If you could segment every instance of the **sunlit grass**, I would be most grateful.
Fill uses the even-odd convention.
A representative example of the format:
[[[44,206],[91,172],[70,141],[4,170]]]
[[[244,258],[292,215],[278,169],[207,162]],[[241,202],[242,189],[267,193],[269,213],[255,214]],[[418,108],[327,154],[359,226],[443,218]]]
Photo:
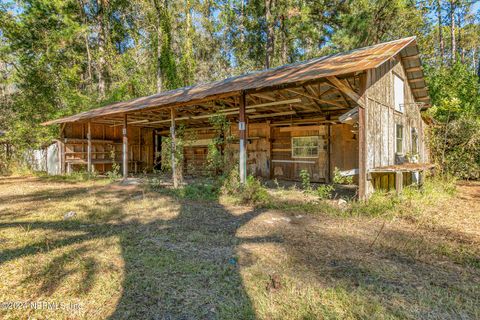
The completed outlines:
[[[54,310],[23,309],[0,310],[0,318],[99,319],[122,318],[255,319],[353,319],[454,318],[475,319],[480,317],[479,299],[480,211],[478,184],[461,185],[456,193],[452,184],[428,181],[422,189],[408,188],[402,196],[378,194],[367,204],[349,202],[343,207],[337,206],[335,200],[320,200],[297,189],[268,190],[270,201],[257,206],[244,206],[221,195],[205,181],[177,190],[164,187],[154,192],[149,185],[124,185],[106,180],[38,177],[0,178],[0,301],[39,301],[71,303],[76,309]],[[66,220],[64,214],[71,211],[76,213]]]

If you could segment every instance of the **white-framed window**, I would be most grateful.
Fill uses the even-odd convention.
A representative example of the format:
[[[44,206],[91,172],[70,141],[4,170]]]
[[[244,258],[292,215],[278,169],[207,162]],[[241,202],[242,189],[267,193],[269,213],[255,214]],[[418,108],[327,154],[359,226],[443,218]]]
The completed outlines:
[[[305,137],[292,137],[292,158],[314,158],[318,157],[319,153],[319,136],[307,136]]]
[[[403,79],[396,75],[394,75],[394,100],[395,110],[401,112],[405,111],[404,110],[404,100],[405,92],[404,83]]]
[[[398,154],[403,154],[403,125],[401,124],[396,124],[396,136],[395,152]]]
[[[418,138],[419,138],[417,129],[416,128],[412,128],[411,131],[411,150],[412,154],[418,154],[419,150],[418,149]]]

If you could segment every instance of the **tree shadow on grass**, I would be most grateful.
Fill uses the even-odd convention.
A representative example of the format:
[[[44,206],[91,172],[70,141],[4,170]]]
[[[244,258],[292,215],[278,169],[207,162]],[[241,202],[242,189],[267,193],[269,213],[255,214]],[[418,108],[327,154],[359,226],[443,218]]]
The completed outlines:
[[[385,227],[375,242],[376,231],[331,227],[337,224],[343,224],[342,219],[328,218],[321,223],[316,216],[312,224],[304,222],[305,218],[297,223],[281,223],[268,226],[269,233],[274,233],[281,237],[281,244],[296,272],[288,275],[299,283],[305,283],[322,288],[331,288],[349,296],[349,304],[338,317],[364,318],[366,317],[377,318],[460,319],[476,319],[480,313],[477,302],[480,297],[480,288],[477,284],[480,280],[480,269],[478,264],[463,257],[463,252],[444,255],[437,249],[455,240],[436,234],[427,235],[417,229],[393,226]],[[250,248],[249,255],[259,256],[263,253]],[[433,237],[428,242],[425,237]]]
[[[22,284],[38,283],[36,297],[47,297],[60,290],[69,277],[77,276],[71,296],[87,295],[97,287],[105,267],[100,260],[121,256],[122,264],[113,264],[112,268],[119,268],[115,272],[123,274],[120,297],[110,293],[107,299],[116,300],[115,310],[104,316],[113,319],[252,319],[257,316],[240,274],[240,268],[248,268],[256,264],[263,252],[255,252],[256,244],[272,244],[282,249],[272,254],[286,254],[288,266],[263,261],[270,272],[292,277],[298,283],[307,283],[320,292],[341,288],[344,302],[340,311],[329,301],[314,300],[310,303],[321,304],[334,317],[369,318],[473,318],[480,313],[472,303],[480,296],[477,284],[480,279],[479,267],[460,265],[471,261],[450,256],[439,259],[436,253],[438,247],[458,240],[458,234],[448,238],[443,230],[420,230],[387,226],[373,245],[377,230],[366,230],[371,224],[364,223],[357,230],[344,220],[323,215],[311,215],[297,218],[297,213],[269,212],[275,219],[258,222],[244,234],[244,226],[261,214],[263,210],[248,210],[238,213],[215,202],[179,200],[172,195],[147,194],[146,199],[137,199],[144,194],[140,190],[105,187],[95,191],[95,201],[77,205],[84,215],[71,220],[0,222],[0,230],[7,228],[19,228],[49,232],[50,240],[41,239],[19,247],[3,249],[0,253],[0,264],[20,258],[35,258],[39,255],[52,253],[48,262],[33,266],[32,272],[24,278]],[[300,301],[285,300],[286,308],[294,309],[290,314],[300,318],[305,310],[312,313],[305,314],[305,318],[317,318],[323,314],[313,305],[303,309],[296,304],[309,303],[307,299]],[[119,251],[107,256],[108,245],[100,249],[96,240],[118,239]],[[277,309],[282,308],[282,301],[271,292],[258,294],[255,299],[265,299]],[[425,241],[425,232],[429,232],[441,240]],[[251,287],[264,288],[265,283],[248,283]],[[146,201],[144,210],[131,204]],[[67,188],[64,196],[76,198],[83,194],[72,195]],[[60,195],[52,201],[52,206],[63,200]],[[28,199],[42,198],[42,193]],[[280,214],[291,219],[280,219]],[[241,257],[237,262],[238,251]]]
[[[110,315],[110,319],[252,319],[256,317],[251,302],[245,291],[240,274],[235,249],[243,241],[236,237],[237,230],[263,211],[251,210],[242,214],[233,214],[217,203],[186,201],[158,196],[159,204],[149,203],[148,210],[155,212],[163,207],[166,200],[175,205],[178,211],[173,218],[155,217],[155,213],[142,220],[142,214],[129,213],[127,204],[137,192],[104,189],[95,194],[98,202],[97,208],[86,204],[79,206],[85,214],[83,218],[55,221],[1,222],[0,228],[24,228],[56,235],[48,241],[42,240],[17,248],[4,249],[0,253],[0,264],[20,258],[29,257],[58,250],[46,264],[35,267],[21,284],[38,284],[35,296],[40,297],[51,296],[70,277],[76,275],[78,280],[73,295],[85,295],[89,293],[102,270],[95,256],[97,248],[92,246],[91,241],[118,237],[123,261],[123,274],[122,293],[114,312]],[[45,195],[38,193],[22,197],[22,201],[36,201],[36,197],[43,200]],[[252,242],[278,241],[276,237],[268,238],[258,237],[247,241]],[[82,194],[72,194],[72,190],[66,189],[63,195],[69,198]],[[54,203],[63,199],[59,190],[59,195],[53,199]],[[108,207],[99,212],[103,202]]]

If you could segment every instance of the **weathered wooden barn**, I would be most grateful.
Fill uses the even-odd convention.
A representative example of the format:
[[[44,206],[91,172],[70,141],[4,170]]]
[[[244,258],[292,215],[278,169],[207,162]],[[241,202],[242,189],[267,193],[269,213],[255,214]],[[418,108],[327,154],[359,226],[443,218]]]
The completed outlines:
[[[361,198],[366,197],[376,187],[400,187],[416,173],[423,170],[428,162],[428,153],[425,141],[425,126],[419,111],[430,103],[415,37],[411,37],[394,41],[230,78],[220,81],[173,90],[114,104],[60,119],[49,121],[44,125],[61,124],[61,134],[59,141],[59,162],[62,173],[82,167],[100,172],[110,170],[114,162],[121,164],[124,175],[151,170],[160,161],[170,161],[159,158],[162,138],[170,136],[175,142],[175,130],[180,125],[187,130],[194,130],[197,138],[194,142],[184,145],[184,168],[204,168],[207,155],[207,146],[214,134],[210,119],[215,115],[224,115],[232,124],[230,133],[235,139],[230,143],[236,151],[242,181],[249,174],[278,179],[298,179],[301,170],[308,170],[312,181],[330,182],[335,168],[340,169],[344,175],[355,175]]]

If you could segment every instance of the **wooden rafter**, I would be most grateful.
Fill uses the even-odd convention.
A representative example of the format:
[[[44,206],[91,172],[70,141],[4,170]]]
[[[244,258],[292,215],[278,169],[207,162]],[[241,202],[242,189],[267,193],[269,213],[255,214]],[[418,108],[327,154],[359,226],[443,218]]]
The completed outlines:
[[[406,68],[406,70],[405,68],[406,72],[410,72],[421,71],[423,70],[421,66],[416,66],[414,67]]]
[[[321,103],[328,104],[338,107],[345,108],[345,106],[341,104],[334,101],[321,99],[304,92],[299,91],[294,89],[285,89],[285,90],[311,99],[317,101]]]
[[[271,117],[275,117],[289,115],[293,115],[297,113],[294,111],[285,111],[287,112],[270,113],[266,114],[262,114],[249,116],[250,119],[254,119]]]
[[[275,98],[271,96],[266,93],[253,93],[249,94],[251,95],[261,98],[265,100],[268,100],[274,102],[272,101],[276,101],[276,99]]]
[[[360,96],[353,90],[343,81],[334,76],[330,76],[332,77],[327,77],[328,82],[329,81],[342,92],[344,93],[359,105],[363,108],[364,108],[364,104],[361,100]]]

